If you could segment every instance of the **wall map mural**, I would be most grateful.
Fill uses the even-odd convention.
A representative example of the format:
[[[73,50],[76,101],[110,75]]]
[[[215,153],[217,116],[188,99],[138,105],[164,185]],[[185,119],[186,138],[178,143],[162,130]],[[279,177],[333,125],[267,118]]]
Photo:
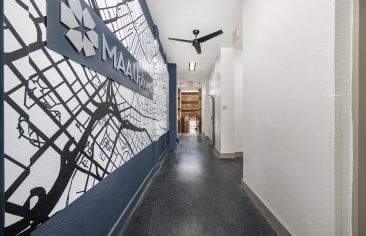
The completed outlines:
[[[52,51],[46,47],[46,0],[10,0],[4,2],[5,19],[4,24],[5,79],[4,84],[5,118],[5,231],[7,235],[29,234],[55,214],[67,206],[162,135],[167,132],[168,72],[157,42],[147,21],[138,0],[125,2],[124,0],[91,0],[85,1],[95,12],[150,75],[153,79],[153,100],[141,95],[75,62]],[[65,0],[69,4],[77,4],[78,0]]]

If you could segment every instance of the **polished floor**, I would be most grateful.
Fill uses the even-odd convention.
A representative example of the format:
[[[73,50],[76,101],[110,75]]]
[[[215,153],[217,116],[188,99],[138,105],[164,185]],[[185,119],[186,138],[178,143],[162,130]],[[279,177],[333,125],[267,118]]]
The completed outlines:
[[[242,160],[219,160],[211,146],[201,135],[182,135],[176,151],[169,154],[168,158],[165,164],[151,182],[124,229],[121,235],[132,236],[154,235],[159,236],[173,235],[182,236],[199,236],[204,235],[211,236],[238,235],[247,236],[276,235],[264,218],[251,202],[248,196],[240,187],[240,181],[242,177]]]

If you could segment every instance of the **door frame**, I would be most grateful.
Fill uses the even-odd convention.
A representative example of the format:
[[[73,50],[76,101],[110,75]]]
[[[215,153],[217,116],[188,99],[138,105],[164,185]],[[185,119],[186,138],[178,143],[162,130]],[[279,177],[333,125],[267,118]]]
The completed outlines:
[[[215,108],[215,97],[214,95],[210,95],[211,99],[212,107],[211,119],[212,123],[212,138],[213,146],[215,146],[215,111],[216,113]]]
[[[366,24],[366,0],[353,0],[353,58],[352,80],[353,84],[352,89],[352,101],[353,105],[352,109],[353,117],[353,175],[352,198],[352,236],[358,236],[365,235],[366,231],[366,225],[361,223],[364,219],[366,212],[365,186],[366,180],[366,163],[365,159],[366,155],[365,141],[366,133],[366,92],[366,70],[360,65],[366,63],[366,34],[365,30]]]

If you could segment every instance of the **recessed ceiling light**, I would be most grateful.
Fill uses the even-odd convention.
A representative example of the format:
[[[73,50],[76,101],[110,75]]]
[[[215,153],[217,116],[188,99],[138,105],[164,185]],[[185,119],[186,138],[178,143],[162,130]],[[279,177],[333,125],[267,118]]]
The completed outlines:
[[[189,71],[195,71],[196,67],[196,63],[194,62],[190,62],[189,65]]]

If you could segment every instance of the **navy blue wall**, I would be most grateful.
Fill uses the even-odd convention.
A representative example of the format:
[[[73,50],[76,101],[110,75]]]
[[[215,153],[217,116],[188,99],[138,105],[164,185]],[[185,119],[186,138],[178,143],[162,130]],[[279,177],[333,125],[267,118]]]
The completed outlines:
[[[177,128],[177,78],[177,69],[176,64],[168,64],[169,80],[169,147],[170,149],[174,149],[176,148]]]

